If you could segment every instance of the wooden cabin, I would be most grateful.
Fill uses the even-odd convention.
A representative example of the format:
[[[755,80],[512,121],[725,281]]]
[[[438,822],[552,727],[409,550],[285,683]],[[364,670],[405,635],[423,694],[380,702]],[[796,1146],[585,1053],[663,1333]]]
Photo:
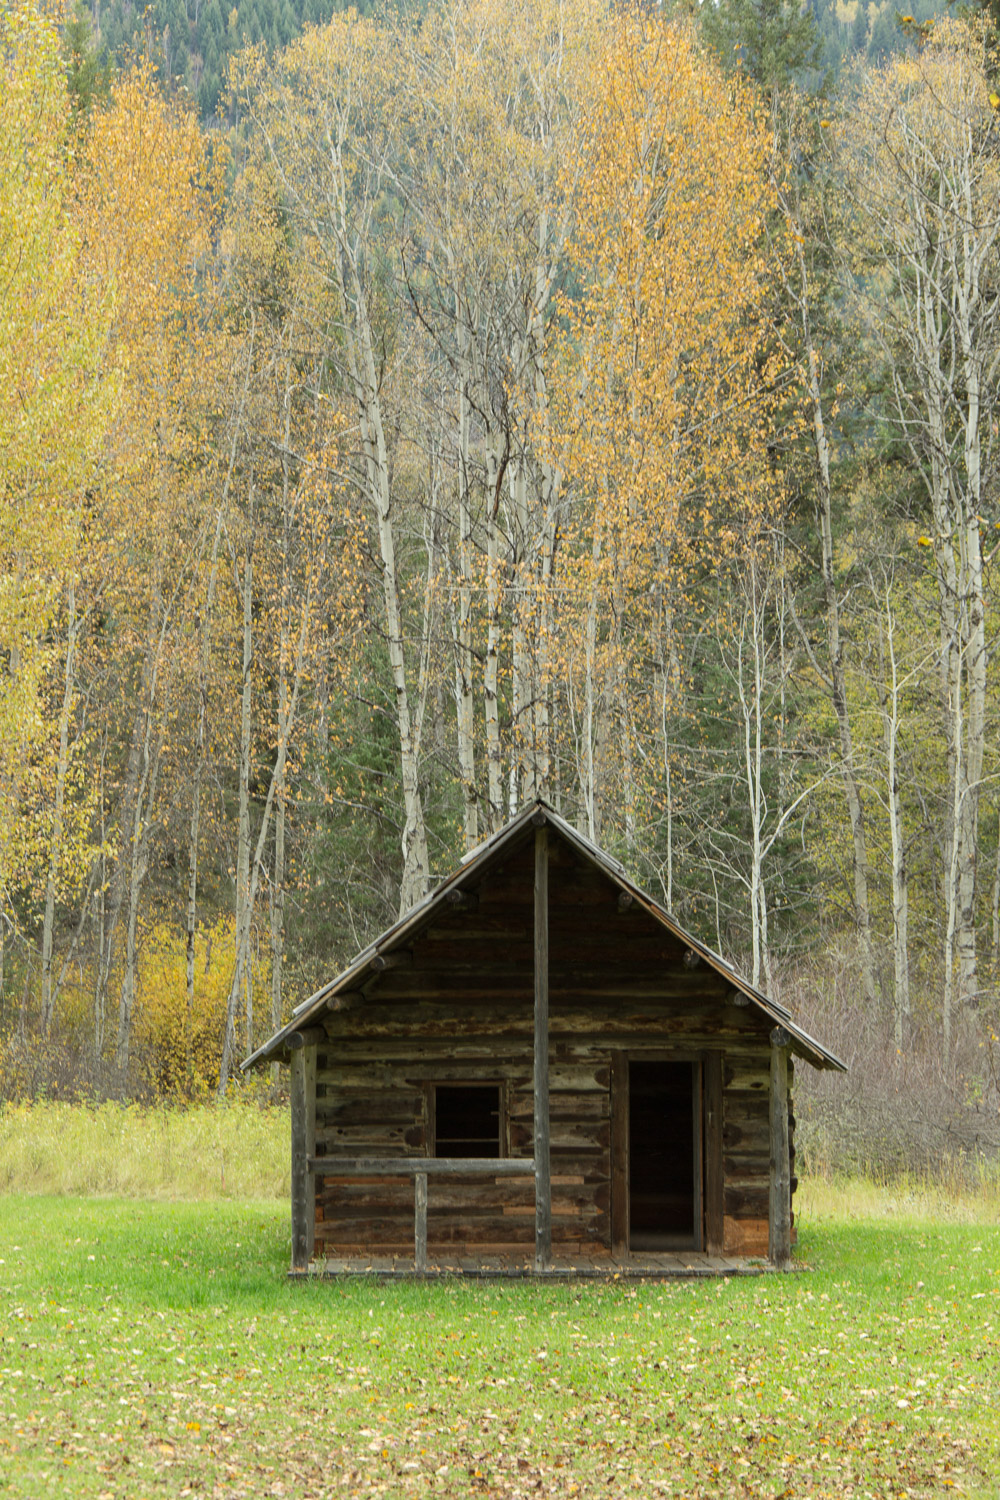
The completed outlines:
[[[244,1071],[277,1059],[291,1063],[293,1272],[324,1272],[364,1266],[467,1269],[663,1269],[673,1259],[703,1268],[763,1257],[782,1267],[791,1259],[794,1152],[790,1089],[794,1059],[838,1070],[844,1065],[632,883],[619,865],[538,800],[468,855],[451,877],[296,1010],[291,1021],[242,1064]]]

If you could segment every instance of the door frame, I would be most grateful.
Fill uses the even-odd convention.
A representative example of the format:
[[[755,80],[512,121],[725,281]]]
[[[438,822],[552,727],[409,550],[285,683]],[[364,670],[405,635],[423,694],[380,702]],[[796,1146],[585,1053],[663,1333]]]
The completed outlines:
[[[692,1250],[721,1255],[723,1235],[722,1076],[722,1049],[616,1050],[611,1053],[610,1086],[611,1139],[610,1158],[611,1198],[611,1251],[615,1259],[626,1259],[631,1253],[630,1203],[629,1066],[631,1062],[689,1063],[692,1068],[692,1104],[694,1115],[694,1155],[692,1166],[694,1201]]]

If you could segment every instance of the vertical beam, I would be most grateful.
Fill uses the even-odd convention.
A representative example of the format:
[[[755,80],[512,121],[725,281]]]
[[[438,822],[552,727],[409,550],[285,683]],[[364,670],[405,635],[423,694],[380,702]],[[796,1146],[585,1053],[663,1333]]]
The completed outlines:
[[[549,925],[548,898],[548,826],[543,813],[541,824],[535,828],[534,935],[534,1122],[536,1272],[548,1269],[551,1263],[551,1179],[549,1089]]]
[[[723,1255],[724,1223],[723,1144],[723,1091],[722,1054],[718,1050],[707,1053],[704,1064],[704,1111],[705,1119],[704,1142],[705,1184],[705,1248],[708,1255],[719,1256]]]
[[[704,1146],[703,1063],[694,1061],[691,1065],[692,1082],[693,1188],[693,1230],[694,1250],[702,1252],[705,1244],[704,1203]]]
[[[414,1268],[417,1273],[425,1273],[427,1268],[427,1228],[428,1180],[426,1172],[416,1172],[414,1178],[415,1228],[414,1233],[415,1249]]]
[[[629,1142],[628,1121],[629,1115],[628,1060],[626,1054],[619,1049],[611,1052],[610,1088],[611,1130],[611,1248],[613,1259],[622,1261],[628,1256],[630,1231],[629,1218]]]
[[[293,1052],[291,1059],[291,1167],[292,1270],[307,1271],[313,1255],[315,1239],[315,1173],[309,1169],[308,1158],[315,1155],[316,1045],[309,1045]]]
[[[771,1050],[770,1071],[770,1182],[769,1205],[769,1258],[777,1269],[787,1270],[791,1263],[791,1204],[788,1105],[788,1068],[790,1035],[783,1027],[777,1026],[770,1033]]]

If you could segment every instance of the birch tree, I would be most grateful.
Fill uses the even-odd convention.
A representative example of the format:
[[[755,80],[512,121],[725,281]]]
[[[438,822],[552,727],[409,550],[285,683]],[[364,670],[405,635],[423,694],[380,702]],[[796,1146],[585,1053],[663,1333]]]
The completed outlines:
[[[847,646],[835,548],[833,452],[838,436],[838,385],[845,377],[843,346],[835,333],[832,288],[836,283],[836,261],[843,243],[831,218],[836,215],[837,185],[811,136],[818,131],[794,98],[788,110],[787,148],[778,162],[777,192],[784,221],[781,234],[773,238],[773,266],[779,281],[786,316],[777,321],[781,343],[798,376],[807,439],[812,451],[810,491],[819,553],[814,558],[823,589],[823,645],[818,651],[795,617],[811,663],[832,704],[839,745],[839,773],[850,825],[853,913],[865,1002],[874,1008],[878,1001],[869,882],[869,859],[863,779],[859,772],[848,690]]]
[[[331,337],[326,349],[357,411],[356,482],[369,503],[377,531],[388,652],[393,683],[405,819],[402,834],[403,870],[400,893],[401,913],[421,899],[428,889],[429,863],[421,781],[422,718],[408,671],[398,554],[401,503],[394,452],[393,372],[386,362],[400,332],[393,322],[392,285],[396,270],[392,220],[387,198],[391,185],[390,159],[397,139],[399,101],[386,76],[391,64],[375,24],[351,15],[335,18],[329,27],[309,33],[284,54],[266,86],[256,74],[245,95],[248,113],[264,144],[309,264],[328,290]]]
[[[1000,174],[996,146],[998,129],[983,31],[970,24],[941,21],[920,53],[866,74],[858,110],[842,135],[842,158],[857,205],[859,238],[865,259],[858,301],[885,367],[889,416],[921,478],[938,587],[940,644],[938,665],[941,714],[946,729],[948,790],[944,810],[946,940],[943,957],[943,1030],[949,1039],[953,1007],[978,996],[976,914],[979,805],[984,766],[990,637],[984,588],[983,509],[994,457],[1000,351],[1000,280],[996,272],[1000,213]]]

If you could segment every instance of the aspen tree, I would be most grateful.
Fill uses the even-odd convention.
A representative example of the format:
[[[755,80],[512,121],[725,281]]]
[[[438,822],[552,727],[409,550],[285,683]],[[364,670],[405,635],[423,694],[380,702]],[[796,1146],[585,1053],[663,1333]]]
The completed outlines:
[[[134,695],[105,708],[116,719],[123,708],[132,720],[118,723],[127,747],[113,818],[117,849],[102,926],[95,1012],[101,1030],[121,914],[125,915],[115,1063],[120,1089],[127,1089],[144,892],[159,815],[157,801],[165,759],[171,752],[174,701],[185,660],[181,623],[192,601],[194,580],[208,533],[195,499],[199,424],[195,418],[204,361],[212,358],[212,332],[203,319],[196,286],[210,248],[217,182],[196,120],[182,108],[163,99],[146,66],[120,78],[106,107],[92,113],[80,170],[80,205],[88,226],[88,265],[119,293],[111,345],[126,371],[117,423],[109,435],[108,478],[100,493],[93,537],[97,559],[107,575],[96,584],[115,616],[116,632],[96,648],[105,654],[110,682],[134,685]]]
[[[997,114],[991,102],[990,64],[981,27],[941,20],[919,55],[897,58],[887,68],[867,72],[849,128],[841,132],[840,151],[857,210],[857,243],[864,260],[857,299],[885,369],[891,419],[924,485],[939,601],[941,714],[946,727],[948,792],[944,807],[945,891],[942,1016],[945,1053],[949,1054],[955,1004],[974,1002],[977,995],[976,893],[980,794],[983,781],[988,673],[988,637],[982,537],[986,477],[995,443],[1000,345],[1000,286],[995,267],[1000,225],[1000,167],[996,158]]]
[[[395,334],[385,304],[394,269],[385,195],[391,184],[390,157],[396,142],[399,104],[391,73],[393,65],[377,26],[352,14],[334,19],[328,28],[310,32],[283,55],[273,76],[251,82],[244,93],[248,115],[265,144],[310,265],[325,281],[332,300],[331,328],[337,331],[327,350],[354,402],[359,428],[358,479],[376,519],[389,657],[393,681],[405,815],[400,912],[422,899],[428,888],[429,864],[420,771],[422,722],[414,712],[408,676],[397,558],[399,497],[394,489],[393,416],[386,406],[389,389],[382,357]]]
[[[47,1030],[52,1014],[52,935],[56,896],[76,885],[88,862],[88,820],[74,815],[70,793],[70,724],[76,695],[76,637],[79,619],[73,585],[80,565],[85,488],[92,476],[115,394],[114,366],[105,358],[112,294],[86,275],[79,228],[73,216],[69,156],[70,111],[56,28],[42,8],[18,2],[0,15],[0,273],[0,641],[4,659],[0,677],[0,921],[7,930],[17,929],[14,889],[40,880],[44,889],[42,1030]],[[48,679],[63,677],[59,711],[50,715],[46,687]],[[55,644],[61,620],[68,620],[66,647]]]
[[[790,99],[784,162],[777,161],[779,202],[784,221],[781,232],[773,238],[773,260],[788,316],[777,320],[778,336],[796,370],[813,456],[813,496],[819,543],[818,566],[823,585],[825,650],[821,661],[805,632],[800,630],[813,668],[826,689],[835,715],[840,753],[840,775],[851,828],[853,916],[858,942],[862,987],[867,1006],[875,1007],[878,1002],[869,889],[869,866],[865,805],[848,696],[846,646],[835,561],[832,450],[835,438],[837,397],[831,387],[836,381],[838,348],[829,334],[831,290],[835,274],[828,264],[837,254],[830,242],[837,192],[828,168],[809,141],[810,124],[799,100]]]
[[[474,1],[432,11],[416,36],[400,35],[410,61],[410,144],[397,157],[396,178],[413,246],[406,287],[417,315],[433,342],[452,395],[457,484],[458,600],[455,642],[459,764],[463,782],[466,842],[473,841],[478,824],[475,781],[472,604],[474,589],[484,592],[486,637],[481,684],[486,762],[485,812],[489,828],[496,829],[528,789],[545,790],[552,738],[551,707],[556,649],[555,562],[557,524],[565,501],[549,435],[549,346],[573,203],[566,191],[573,125],[582,103],[583,63],[599,33],[602,8],[562,3],[527,6],[520,0],[488,5]],[[499,702],[503,682],[509,685],[510,725],[501,727]],[[485,571],[474,568],[474,546],[485,552]]]
[[[581,735],[579,751],[587,825],[597,832],[596,783],[605,776],[604,798],[613,796],[604,746],[615,743],[618,802],[627,842],[635,837],[641,772],[662,783],[665,766],[645,767],[646,745],[659,743],[666,758],[672,712],[663,699],[681,688],[674,631],[696,629],[693,560],[702,541],[718,553],[718,532],[729,509],[759,502],[733,475],[757,473],[768,420],[755,427],[744,413],[766,407],[769,365],[754,332],[763,295],[762,231],[774,195],[767,178],[769,138],[748,90],[724,83],[718,70],[698,54],[690,29],[682,22],[632,14],[617,17],[597,55],[576,148],[581,163],[575,190],[576,227],[569,252],[583,293],[562,307],[569,333],[560,376],[560,430],[567,481],[579,500],[572,530],[585,605]],[[658,663],[654,698],[638,688],[644,654]]]

